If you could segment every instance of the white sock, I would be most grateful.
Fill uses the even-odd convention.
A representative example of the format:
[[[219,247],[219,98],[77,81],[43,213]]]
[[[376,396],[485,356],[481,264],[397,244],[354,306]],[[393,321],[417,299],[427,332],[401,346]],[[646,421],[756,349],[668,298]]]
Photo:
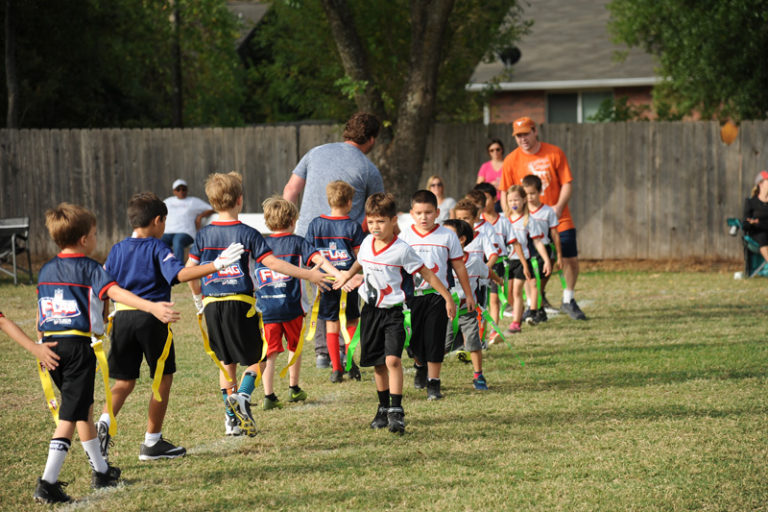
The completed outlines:
[[[575,295],[575,294],[574,290],[569,289],[565,289],[563,292],[563,303],[570,303],[570,301],[574,299]]]
[[[148,447],[154,446],[161,438],[162,437],[162,433],[161,432],[157,433],[152,433],[146,432],[145,435],[145,439],[144,444]]]
[[[95,472],[100,473],[104,473],[109,469],[106,461],[102,455],[100,449],[99,439],[97,437],[87,441],[80,441],[88,457],[90,465]]]
[[[98,421],[99,422],[101,422],[106,423],[107,427],[109,427],[111,423],[109,414],[107,413],[103,413],[100,417]]]
[[[55,438],[50,441],[49,452],[42,479],[49,483],[56,483],[62,466],[71,444],[69,440],[62,438]]]

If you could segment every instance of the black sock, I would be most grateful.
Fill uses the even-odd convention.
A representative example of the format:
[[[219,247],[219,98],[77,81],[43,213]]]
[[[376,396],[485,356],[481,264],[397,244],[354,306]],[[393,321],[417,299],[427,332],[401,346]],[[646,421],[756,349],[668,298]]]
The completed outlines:
[[[390,394],[388,388],[387,390],[381,391],[377,391],[379,402],[380,407],[383,407],[388,408],[389,406],[390,398]]]
[[[437,379],[433,378],[428,378],[428,382],[431,383],[435,383],[439,384],[440,383],[440,379],[438,377]]]
[[[272,401],[276,401],[278,400],[277,397],[274,392],[269,395],[265,395],[265,399],[266,398]]]
[[[401,407],[402,405],[402,394],[390,394],[391,402],[391,407]]]
[[[289,386],[289,387],[294,393],[298,393],[302,390],[301,389],[298,384],[294,386]]]

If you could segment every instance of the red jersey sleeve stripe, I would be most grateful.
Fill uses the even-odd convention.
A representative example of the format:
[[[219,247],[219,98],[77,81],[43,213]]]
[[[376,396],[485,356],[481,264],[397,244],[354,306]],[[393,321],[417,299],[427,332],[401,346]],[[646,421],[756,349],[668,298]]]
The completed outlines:
[[[103,300],[107,297],[107,292],[112,286],[117,285],[117,281],[112,281],[102,288],[102,289],[99,294],[99,299]]]
[[[262,260],[268,256],[272,255],[273,253],[272,251],[268,251],[261,255],[256,261],[260,264]]]

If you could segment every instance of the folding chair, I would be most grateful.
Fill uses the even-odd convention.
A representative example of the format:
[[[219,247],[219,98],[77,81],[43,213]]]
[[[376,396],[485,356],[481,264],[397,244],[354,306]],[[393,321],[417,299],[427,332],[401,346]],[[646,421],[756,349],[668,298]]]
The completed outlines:
[[[732,236],[736,236],[741,230],[745,262],[745,269],[744,273],[747,278],[758,276],[768,277],[768,264],[759,251],[759,245],[749,235],[744,232],[741,220],[737,218],[727,218],[727,224],[730,228],[729,232]]]
[[[15,286],[18,282],[18,274],[20,271],[28,274],[29,278],[29,283],[33,284],[32,273],[31,256],[28,243],[29,233],[29,217],[21,217],[19,218],[12,218],[0,219],[0,272],[13,277]],[[16,257],[24,253],[27,255],[27,268],[21,266]]]

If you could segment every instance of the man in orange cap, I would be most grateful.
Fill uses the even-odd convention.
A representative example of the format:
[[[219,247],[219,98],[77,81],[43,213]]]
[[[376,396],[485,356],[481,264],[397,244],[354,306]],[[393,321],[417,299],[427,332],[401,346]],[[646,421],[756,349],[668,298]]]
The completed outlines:
[[[558,232],[560,236],[563,260],[562,264],[566,283],[561,310],[574,319],[587,320],[574,298],[574,290],[579,271],[576,231],[568,206],[568,202],[572,193],[572,174],[565,154],[559,147],[539,141],[535,122],[528,117],[522,117],[514,121],[513,132],[518,147],[504,159],[500,188],[502,192],[501,201],[506,215],[508,216],[507,208],[506,191],[510,186],[522,184],[523,177],[532,174],[538,176],[542,183],[541,202],[552,207],[559,218]]]

